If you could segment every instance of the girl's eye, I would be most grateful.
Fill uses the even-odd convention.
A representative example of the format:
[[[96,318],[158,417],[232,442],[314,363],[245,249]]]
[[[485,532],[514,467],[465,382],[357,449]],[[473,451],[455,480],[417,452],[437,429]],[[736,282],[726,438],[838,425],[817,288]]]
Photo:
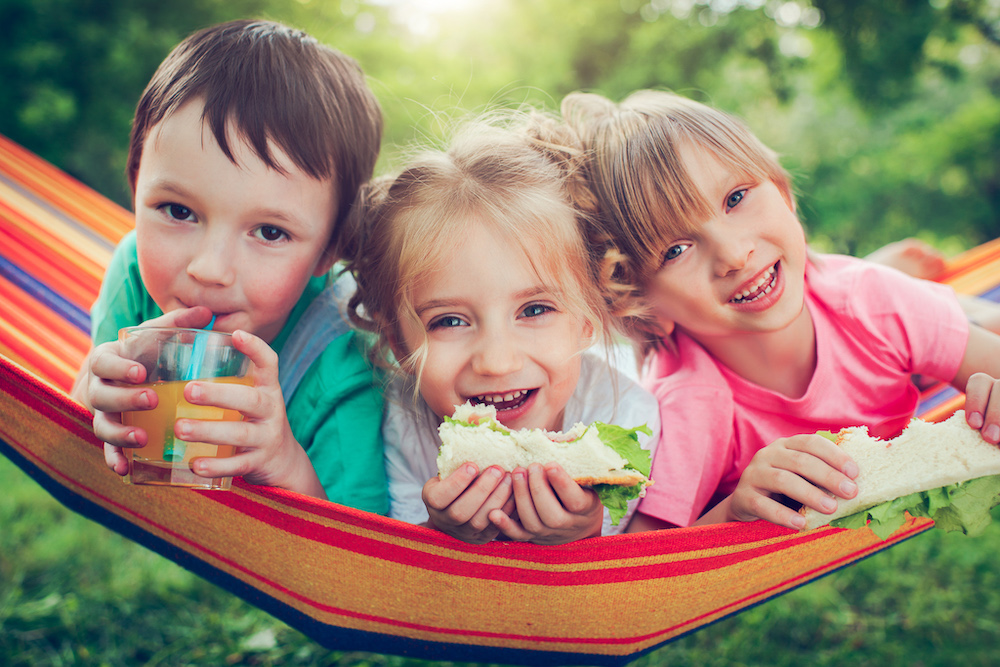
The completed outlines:
[[[170,218],[181,221],[194,220],[193,212],[187,207],[177,204],[167,204],[162,207]]]
[[[664,256],[664,260],[665,262],[673,260],[678,257],[690,247],[690,244],[678,244],[668,248]]]
[[[257,229],[258,236],[263,240],[270,242],[278,241],[287,236],[285,232],[279,228],[271,225],[263,225]]]
[[[529,318],[537,317],[554,310],[552,307],[542,304],[530,304],[521,311],[521,316]]]
[[[738,205],[743,199],[746,195],[747,190],[739,190],[732,193],[728,196],[726,202],[726,206],[727,210],[730,210]]]
[[[431,330],[442,328],[451,328],[463,326],[465,323],[460,317],[451,315],[446,315],[431,321],[428,327]]]

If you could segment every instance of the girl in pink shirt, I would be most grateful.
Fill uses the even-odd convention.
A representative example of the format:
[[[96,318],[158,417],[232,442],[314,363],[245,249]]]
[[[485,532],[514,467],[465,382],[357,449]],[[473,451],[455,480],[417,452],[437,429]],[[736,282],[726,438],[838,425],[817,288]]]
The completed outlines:
[[[633,530],[762,518],[795,529],[805,522],[780,496],[828,514],[836,510],[836,499],[856,496],[857,465],[816,431],[864,425],[883,438],[896,434],[913,417],[919,396],[910,379],[917,373],[950,382],[965,393],[968,423],[993,444],[1000,439],[1000,337],[968,322],[951,290],[863,260],[808,252],[788,177],[775,156],[741,122],[715,109],[667,92],[640,91],[617,105],[598,95],[575,93],[564,99],[562,112],[590,149],[589,174],[601,204],[603,228],[611,250],[620,256],[614,275],[624,288],[617,306],[645,361],[645,382],[660,402],[663,433],[653,464],[653,484],[629,527]]]

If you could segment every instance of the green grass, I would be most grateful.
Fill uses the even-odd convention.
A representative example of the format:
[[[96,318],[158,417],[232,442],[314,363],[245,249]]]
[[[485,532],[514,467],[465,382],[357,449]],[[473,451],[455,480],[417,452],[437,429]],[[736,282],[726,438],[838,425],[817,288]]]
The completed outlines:
[[[0,457],[0,616],[0,666],[65,665],[379,665],[410,666],[447,664],[358,652],[330,652],[274,618],[165,559],[64,508],[5,458]],[[1000,523],[994,523],[983,536],[974,539],[933,530],[850,567],[690,635],[634,661],[633,666],[672,665],[994,665],[1000,663]]]

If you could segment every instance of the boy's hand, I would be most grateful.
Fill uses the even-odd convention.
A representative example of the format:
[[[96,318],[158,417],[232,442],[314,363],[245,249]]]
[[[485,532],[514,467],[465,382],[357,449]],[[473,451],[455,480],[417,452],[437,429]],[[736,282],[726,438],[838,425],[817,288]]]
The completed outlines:
[[[730,497],[720,505],[728,502],[726,509],[727,521],[747,521],[763,519],[779,525],[798,530],[804,526],[804,519],[797,511],[785,506],[775,498],[779,495],[783,495],[798,503],[827,514],[836,510],[837,503],[824,489],[844,499],[853,498],[857,493],[857,485],[852,481],[858,474],[857,465],[834,443],[821,436],[809,434],[779,439],[757,452],[743,473],[736,489]]]
[[[225,384],[208,381],[191,381],[185,386],[184,396],[190,403],[239,411],[243,416],[243,422],[230,422],[178,419],[174,425],[174,432],[180,439],[237,447],[237,453],[229,458],[197,458],[192,461],[192,469],[196,474],[206,477],[242,476],[249,483],[278,487],[325,499],[325,492],[307,455],[292,433],[287,417],[282,393],[278,381],[278,356],[261,338],[237,329],[233,334],[233,345],[252,361],[253,385]]]
[[[499,533],[498,528],[492,524],[489,517],[492,511],[506,515],[513,511],[514,503],[511,493],[511,475],[495,466],[489,467],[480,475],[477,467],[471,463],[466,463],[444,479],[433,477],[423,486],[422,497],[434,527],[460,540],[474,544],[482,544],[492,541]]]
[[[966,420],[970,427],[979,430],[984,440],[994,444],[1000,443],[1000,381],[991,376],[984,373],[976,373],[970,376],[966,388],[966,400],[965,404]]]
[[[157,395],[153,390],[146,388],[132,388],[128,386],[145,382],[145,368],[140,364],[121,357],[119,343],[113,340],[98,346],[89,353],[83,364],[72,393],[78,399],[94,414],[93,427],[95,435],[105,442],[105,459],[108,467],[123,476],[128,473],[128,465],[122,447],[142,447],[149,441],[144,429],[122,425],[121,412],[151,409],[157,405]],[[210,310],[201,306],[171,312],[143,323],[143,326],[189,327],[198,328],[207,325],[211,318]]]
[[[544,466],[532,463],[528,470],[516,469],[513,473],[513,491],[517,513],[517,521],[504,512],[494,511],[488,516],[499,531],[511,540],[528,541],[538,544],[563,544],[583,538],[600,535],[605,511],[602,504],[593,490],[581,487],[557,464],[551,463]]]

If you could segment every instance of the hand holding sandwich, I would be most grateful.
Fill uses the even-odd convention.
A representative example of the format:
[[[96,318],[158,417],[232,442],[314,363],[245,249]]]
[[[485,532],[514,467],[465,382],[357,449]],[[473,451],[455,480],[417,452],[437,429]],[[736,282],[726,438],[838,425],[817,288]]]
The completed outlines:
[[[538,544],[560,544],[600,534],[604,512],[602,504],[593,489],[585,488],[572,479],[560,465],[552,463],[544,465],[533,463],[526,469],[518,467],[511,473],[516,511],[515,515],[499,510],[493,510],[489,515],[490,520],[507,538],[517,541],[528,541]]]
[[[473,463],[465,463],[445,478],[433,477],[423,486],[422,497],[433,526],[451,536],[469,543],[480,544],[491,542],[501,531],[490,519],[491,512],[507,516],[514,511],[514,501],[511,491],[511,475],[497,466],[489,466],[480,476],[478,467]]]
[[[808,434],[779,439],[757,452],[743,473],[734,492],[699,519],[695,525],[763,519],[779,525],[798,530],[805,526],[805,520],[796,510],[799,504],[827,513],[835,511],[838,503],[824,489],[843,499],[853,498],[857,493],[857,486],[853,481],[859,473],[857,464],[835,444],[821,435]],[[783,495],[796,503],[795,509],[785,506],[776,498]]]

